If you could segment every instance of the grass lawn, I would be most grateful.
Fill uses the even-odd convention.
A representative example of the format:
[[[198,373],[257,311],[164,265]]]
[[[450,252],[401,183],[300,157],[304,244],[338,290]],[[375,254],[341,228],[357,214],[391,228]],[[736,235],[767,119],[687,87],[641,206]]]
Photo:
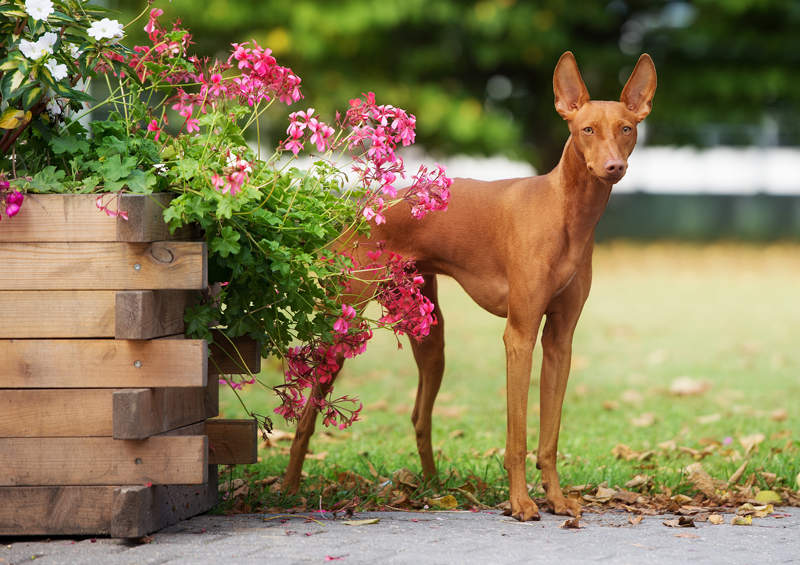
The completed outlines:
[[[593,288],[575,335],[572,372],[566,396],[559,448],[562,486],[608,483],[608,487],[622,486],[636,475],[647,475],[648,481],[634,490],[692,493],[693,487],[681,470],[697,460],[715,478],[727,480],[746,459],[749,463],[740,483],[751,481],[755,487],[800,487],[800,381],[800,353],[796,332],[800,326],[800,246],[689,245],[616,243],[600,245],[595,252]],[[505,440],[505,365],[502,338],[504,322],[475,306],[453,280],[444,279],[440,291],[447,344],[447,369],[434,414],[434,442],[442,482],[421,485],[410,498],[449,494],[451,487],[466,486],[483,502],[492,506],[508,496],[502,457]],[[347,363],[337,382],[338,393],[358,395],[364,404],[362,420],[346,431],[319,429],[310,446],[315,458],[306,461],[307,477],[302,495],[314,507],[321,492],[328,505],[348,498],[357,490],[340,475],[346,470],[366,478],[373,502],[391,502],[393,495],[382,483],[403,467],[417,474],[420,470],[410,417],[418,377],[408,345],[399,351],[393,334],[377,333],[365,356]],[[276,442],[260,451],[262,462],[246,471],[250,479],[281,474],[288,460],[288,442]],[[538,374],[541,352],[537,344],[530,400],[528,446],[534,461],[538,432]],[[243,395],[249,409],[270,415],[277,401],[271,392],[253,387]],[[267,488],[250,502],[264,508],[296,505],[299,498],[283,497]],[[243,417],[242,407],[229,390],[221,393],[221,413],[226,417]],[[274,384],[281,378],[280,367],[268,360],[261,379]],[[539,474],[532,462],[527,467],[532,491],[540,490]],[[669,390],[682,378],[692,394],[679,396]],[[282,419],[274,418],[276,428],[292,430]]]

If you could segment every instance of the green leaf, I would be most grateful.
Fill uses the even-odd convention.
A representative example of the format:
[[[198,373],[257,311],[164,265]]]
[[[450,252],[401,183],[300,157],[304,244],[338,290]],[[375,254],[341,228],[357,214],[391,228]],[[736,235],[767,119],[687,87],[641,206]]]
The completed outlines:
[[[106,181],[116,181],[127,178],[136,166],[136,158],[127,155],[123,160],[120,155],[117,154],[110,157],[103,162],[98,172],[103,176]]]
[[[151,193],[157,181],[155,176],[151,171],[145,172],[135,168],[125,180],[128,187],[133,193]]]
[[[59,155],[65,153],[73,155],[79,153],[88,153],[90,147],[88,142],[84,139],[80,139],[73,135],[62,136],[54,137],[49,141],[54,154]]]
[[[187,181],[192,179],[197,173],[199,169],[199,162],[191,157],[186,157],[178,162],[176,169],[179,177]]]
[[[220,235],[212,239],[210,246],[211,251],[218,254],[224,258],[231,254],[238,254],[241,248],[240,244],[238,242],[241,235],[230,226],[224,226],[221,230]]]
[[[0,65],[0,71],[4,72],[16,69],[19,65],[19,59],[10,57]]]
[[[11,76],[8,88],[9,92],[8,97],[11,98],[15,97],[16,93],[26,76],[18,68]]]
[[[42,92],[42,88],[39,86],[35,86],[23,94],[22,99],[23,109],[28,110],[41,100]]]
[[[56,170],[55,166],[50,165],[37,172],[33,177],[27,187],[38,193],[59,193],[65,191],[63,180],[65,176],[65,172],[61,170]]]

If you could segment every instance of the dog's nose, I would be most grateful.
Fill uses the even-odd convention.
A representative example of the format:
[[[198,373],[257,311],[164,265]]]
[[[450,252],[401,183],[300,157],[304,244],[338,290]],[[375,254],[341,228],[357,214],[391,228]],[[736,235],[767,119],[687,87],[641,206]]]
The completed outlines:
[[[620,177],[624,174],[627,166],[626,162],[620,159],[613,159],[606,162],[604,166],[606,173],[611,176],[615,176]]]

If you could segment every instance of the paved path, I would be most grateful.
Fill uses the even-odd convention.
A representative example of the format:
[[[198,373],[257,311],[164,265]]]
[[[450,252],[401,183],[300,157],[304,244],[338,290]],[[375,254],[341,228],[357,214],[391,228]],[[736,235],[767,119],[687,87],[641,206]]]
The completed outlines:
[[[800,508],[783,508],[778,511],[782,517],[754,518],[752,526],[730,526],[730,514],[723,525],[700,524],[695,528],[668,528],[661,523],[671,516],[647,516],[639,525],[630,525],[625,513],[586,514],[582,519],[582,530],[560,529],[563,518],[545,514],[541,522],[519,523],[494,512],[378,513],[358,513],[357,519],[380,518],[377,524],[354,526],[316,516],[315,521],[277,515],[199,516],[154,534],[150,543],[134,545],[114,539],[2,540],[0,565],[34,562],[38,565],[67,563],[106,564],[253,564],[274,563],[284,565],[299,563],[384,564],[448,564],[541,563],[564,565],[595,562],[632,564],[719,563],[800,563]]]

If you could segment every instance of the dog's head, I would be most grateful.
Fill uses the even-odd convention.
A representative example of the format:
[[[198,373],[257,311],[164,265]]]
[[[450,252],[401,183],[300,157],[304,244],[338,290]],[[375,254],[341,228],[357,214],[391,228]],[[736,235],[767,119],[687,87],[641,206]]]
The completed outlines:
[[[575,148],[582,155],[591,174],[610,184],[614,184],[621,180],[627,169],[627,159],[633,150],[637,137],[637,125],[649,114],[657,83],[655,67],[649,55],[642,54],[622,91],[620,102],[606,101],[592,101],[580,74],[574,55],[568,51],[561,56],[556,66],[553,79],[556,111],[567,121]]]

